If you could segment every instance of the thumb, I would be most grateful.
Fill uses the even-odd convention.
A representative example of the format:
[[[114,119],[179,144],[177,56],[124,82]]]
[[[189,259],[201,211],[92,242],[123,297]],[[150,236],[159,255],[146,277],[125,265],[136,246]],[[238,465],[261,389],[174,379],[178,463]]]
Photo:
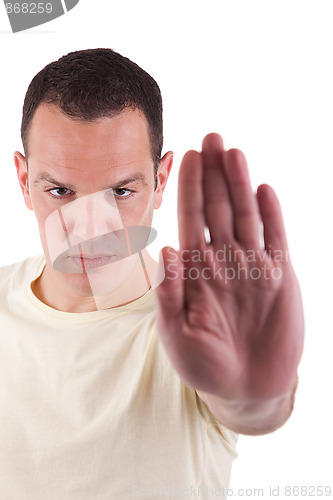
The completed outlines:
[[[156,289],[156,294],[160,313],[166,322],[170,322],[183,311],[184,293],[183,285],[184,286],[182,277],[183,265],[179,256],[179,252],[171,247],[165,247],[160,251],[159,258],[159,266],[164,266],[164,278],[163,280]]]

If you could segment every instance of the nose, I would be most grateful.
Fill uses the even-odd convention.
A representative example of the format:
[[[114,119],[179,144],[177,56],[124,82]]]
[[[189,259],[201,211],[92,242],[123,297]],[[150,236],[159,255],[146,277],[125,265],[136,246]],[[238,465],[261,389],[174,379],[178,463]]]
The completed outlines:
[[[72,246],[79,243],[123,228],[123,226],[117,204],[112,195],[108,194],[107,199],[104,191],[81,197],[67,204],[62,207],[62,214],[69,238]]]

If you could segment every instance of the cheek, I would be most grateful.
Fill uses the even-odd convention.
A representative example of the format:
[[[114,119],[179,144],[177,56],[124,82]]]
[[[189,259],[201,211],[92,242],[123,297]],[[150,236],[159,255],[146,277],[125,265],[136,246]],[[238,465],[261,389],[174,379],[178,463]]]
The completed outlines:
[[[40,193],[32,193],[31,196],[32,204],[36,219],[38,224],[41,241],[45,252],[46,252],[47,248],[46,229],[46,223],[49,217],[56,209],[54,206],[50,206],[46,198],[45,194],[44,196]]]
[[[34,196],[31,192],[31,197],[32,207],[39,225],[40,229],[42,229],[45,224],[45,221],[47,218],[52,212],[52,211],[48,205],[47,205],[46,201],[42,199],[40,195]]]
[[[143,196],[136,200],[135,199],[130,203],[126,207],[121,205],[121,203],[118,204],[118,208],[120,212],[121,218],[124,225],[150,225],[152,219],[154,207],[155,199],[155,194],[151,194],[150,196]]]

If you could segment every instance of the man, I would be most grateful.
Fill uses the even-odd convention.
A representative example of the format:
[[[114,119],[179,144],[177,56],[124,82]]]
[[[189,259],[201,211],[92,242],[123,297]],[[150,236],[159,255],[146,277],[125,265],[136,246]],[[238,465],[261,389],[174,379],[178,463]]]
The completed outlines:
[[[256,199],[251,190],[245,159],[239,150],[224,151],[221,137],[212,133],[204,138],[202,152],[189,151],[184,158],[180,169],[178,206],[180,250],[164,249],[159,267],[145,250],[151,239],[150,228],[154,209],[159,208],[172,164],[171,151],[162,156],[162,101],[157,83],[137,65],[107,48],[73,52],[44,68],[31,82],[25,98],[21,130],[25,155],[15,152],[17,173],[27,207],[36,213],[44,254],[1,269],[2,296],[1,307],[2,341],[0,498],[101,499],[156,498],[166,496],[210,498],[213,494],[225,497],[238,433],[259,434],[274,431],[286,421],[292,410],[303,340],[303,314],[299,288],[288,255],[287,243],[278,199],[268,185],[259,186]],[[261,222],[264,228],[264,247],[260,235]]]

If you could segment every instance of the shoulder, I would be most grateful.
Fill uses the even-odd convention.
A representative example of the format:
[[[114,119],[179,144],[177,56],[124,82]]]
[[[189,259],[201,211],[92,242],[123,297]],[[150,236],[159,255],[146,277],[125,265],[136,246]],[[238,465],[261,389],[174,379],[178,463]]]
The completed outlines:
[[[15,288],[18,286],[27,284],[37,277],[38,271],[42,267],[45,262],[45,258],[43,254],[35,256],[28,257],[20,261],[0,267],[0,292],[4,292],[2,291]]]

